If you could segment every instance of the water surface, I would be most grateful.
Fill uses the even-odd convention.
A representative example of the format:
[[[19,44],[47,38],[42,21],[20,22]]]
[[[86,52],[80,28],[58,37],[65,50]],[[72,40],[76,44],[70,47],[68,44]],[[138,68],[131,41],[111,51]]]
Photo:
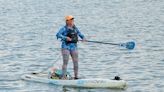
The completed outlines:
[[[45,0],[28,0],[24,1],[20,0],[1,0],[0,3],[0,59],[0,91],[3,92],[74,92],[147,92],[163,92],[164,82],[164,56],[163,58],[164,50],[164,16],[164,0],[91,0]],[[61,66],[60,45],[60,41],[56,40],[55,34],[56,34],[59,28],[65,24],[64,20],[64,16],[70,14],[75,16],[75,22],[77,26],[86,36],[87,40],[92,40],[117,43],[132,41],[136,41],[136,47],[134,50],[130,50],[117,46],[99,44],[78,42],[79,50],[79,75],[91,78],[95,77],[112,79],[115,75],[119,75],[122,79],[126,80],[128,84],[128,88],[124,90],[108,89],[96,89],[74,88],[64,88],[61,86],[56,86],[48,84],[37,83],[24,81],[20,79],[21,75],[33,72],[39,72],[46,71],[51,66],[56,63],[59,66]],[[72,62],[70,59],[68,69],[73,75],[72,66]]]

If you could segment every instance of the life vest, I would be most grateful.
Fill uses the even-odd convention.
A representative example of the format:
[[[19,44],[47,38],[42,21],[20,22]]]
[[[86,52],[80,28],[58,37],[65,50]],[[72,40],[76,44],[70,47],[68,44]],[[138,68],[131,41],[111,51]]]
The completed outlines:
[[[66,27],[67,33],[67,35],[66,36],[71,38],[73,40],[69,41],[66,41],[67,45],[69,43],[77,43],[78,42],[78,38],[77,29],[74,25],[73,28],[74,29],[70,29]]]

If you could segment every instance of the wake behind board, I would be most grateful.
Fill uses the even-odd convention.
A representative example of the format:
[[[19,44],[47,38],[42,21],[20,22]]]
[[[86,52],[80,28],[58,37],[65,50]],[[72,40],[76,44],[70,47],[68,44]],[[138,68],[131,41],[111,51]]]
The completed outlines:
[[[59,85],[73,87],[78,87],[93,88],[119,88],[121,89],[126,87],[126,81],[122,80],[105,79],[97,78],[82,79],[72,80],[66,80],[52,79],[48,79],[48,74],[38,74],[33,73],[31,74],[26,74],[20,77],[24,80],[36,82],[46,83],[50,84]]]

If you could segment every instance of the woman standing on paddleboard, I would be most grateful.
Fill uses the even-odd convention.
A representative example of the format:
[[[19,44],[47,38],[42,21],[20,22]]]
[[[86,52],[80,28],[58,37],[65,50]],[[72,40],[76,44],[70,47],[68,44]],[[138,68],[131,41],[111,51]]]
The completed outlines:
[[[78,36],[84,41],[85,41],[85,37],[84,36],[78,29],[75,25],[74,22],[74,17],[71,15],[69,15],[65,17],[66,25],[61,28],[56,35],[57,39],[60,38],[62,43],[61,48],[62,48],[61,50],[63,59],[62,72],[62,79],[66,79],[67,67],[67,66],[69,59],[69,55],[71,55],[73,61],[74,71],[74,79],[78,79],[78,52],[77,48]]]

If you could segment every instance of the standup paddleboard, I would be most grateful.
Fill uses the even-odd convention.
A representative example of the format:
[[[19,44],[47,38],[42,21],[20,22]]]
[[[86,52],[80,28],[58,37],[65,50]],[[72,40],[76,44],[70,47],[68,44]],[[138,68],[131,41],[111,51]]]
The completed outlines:
[[[47,76],[49,75],[47,74],[41,74],[34,73],[30,74],[26,74],[20,77],[23,79],[29,81],[38,82],[51,84],[58,85],[73,87],[78,87],[93,88],[125,88],[126,86],[126,81],[124,80],[116,80],[112,79],[96,78],[88,78],[84,79],[70,80],[53,79],[49,79]]]

